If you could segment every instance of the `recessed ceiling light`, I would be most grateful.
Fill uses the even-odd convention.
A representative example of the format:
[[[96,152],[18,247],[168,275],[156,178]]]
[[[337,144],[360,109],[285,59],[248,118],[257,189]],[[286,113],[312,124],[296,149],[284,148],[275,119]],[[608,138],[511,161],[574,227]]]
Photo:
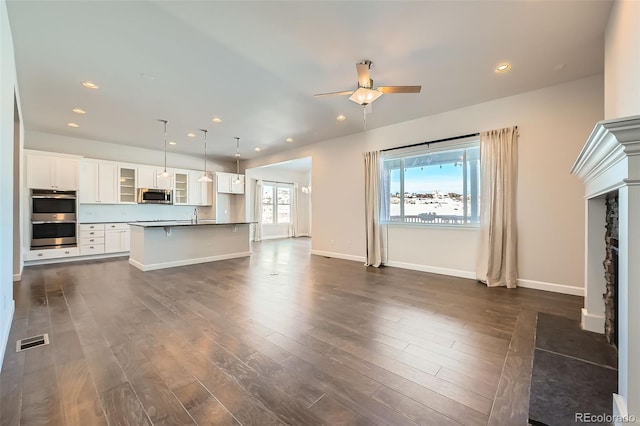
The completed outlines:
[[[71,110],[74,111],[72,112],[79,114],[86,114],[86,111],[80,108],[75,108]]]
[[[77,124],[72,122],[68,122],[70,123],[67,123],[67,126],[74,128],[78,128],[80,126]]]
[[[212,122],[217,123],[221,123],[222,121],[222,119],[218,117],[213,117],[212,120]]]
[[[168,144],[171,145],[176,145],[176,142],[174,141],[169,141]]]
[[[99,87],[98,85],[90,81],[84,81],[86,82],[82,82],[82,85],[87,88],[92,89],[98,89]]]
[[[336,120],[341,121],[342,121],[346,120],[346,116],[343,114],[341,114],[336,117]]]
[[[258,152],[262,150],[261,149],[260,147],[256,147],[255,146],[254,151]]]
[[[498,65],[495,70],[497,72],[502,73],[507,72],[511,69],[511,65],[507,63],[503,63],[503,64]]]
[[[286,139],[286,142],[290,143],[293,142],[293,138],[290,137]]]
[[[187,134],[188,137],[193,138],[196,136],[194,133],[190,132]]]

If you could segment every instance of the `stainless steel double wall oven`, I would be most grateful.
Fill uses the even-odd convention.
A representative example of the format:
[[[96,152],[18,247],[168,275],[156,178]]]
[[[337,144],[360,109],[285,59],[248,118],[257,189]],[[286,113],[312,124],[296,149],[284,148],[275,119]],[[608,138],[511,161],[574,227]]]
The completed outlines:
[[[77,198],[76,191],[67,191],[32,189],[30,194],[31,216],[31,248],[36,249],[77,247],[77,227],[76,223],[77,213]]]

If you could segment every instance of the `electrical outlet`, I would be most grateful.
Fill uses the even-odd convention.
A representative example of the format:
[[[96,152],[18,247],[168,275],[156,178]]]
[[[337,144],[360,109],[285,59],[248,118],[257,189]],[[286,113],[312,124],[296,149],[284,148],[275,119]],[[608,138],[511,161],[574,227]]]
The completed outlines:
[[[331,245],[335,245],[335,240],[332,239],[331,241]]]

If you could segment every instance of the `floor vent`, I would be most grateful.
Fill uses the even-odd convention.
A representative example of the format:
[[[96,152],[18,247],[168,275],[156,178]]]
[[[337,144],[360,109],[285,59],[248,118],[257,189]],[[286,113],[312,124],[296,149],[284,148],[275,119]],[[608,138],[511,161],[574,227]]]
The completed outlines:
[[[16,346],[16,352],[20,352],[35,347],[49,344],[48,333],[39,335],[23,339],[17,341]]]

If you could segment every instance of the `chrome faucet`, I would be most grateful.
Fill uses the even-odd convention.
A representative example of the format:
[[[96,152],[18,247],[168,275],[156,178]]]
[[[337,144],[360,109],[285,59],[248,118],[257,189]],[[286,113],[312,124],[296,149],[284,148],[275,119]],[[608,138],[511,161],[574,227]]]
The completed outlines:
[[[197,224],[198,222],[198,212],[197,208],[194,208],[194,214],[193,212],[192,222]]]

